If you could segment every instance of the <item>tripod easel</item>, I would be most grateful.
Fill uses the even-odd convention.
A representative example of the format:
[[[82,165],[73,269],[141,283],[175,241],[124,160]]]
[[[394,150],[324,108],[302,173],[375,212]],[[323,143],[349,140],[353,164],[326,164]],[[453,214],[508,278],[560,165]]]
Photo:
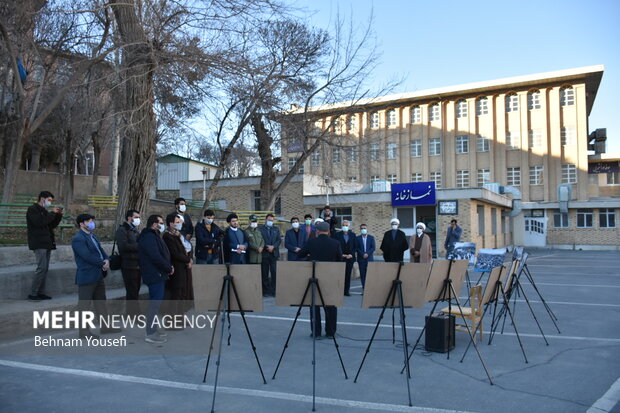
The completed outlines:
[[[272,378],[274,381],[285,352],[287,348],[298,319],[300,315],[308,294],[310,291],[310,305],[312,337],[313,344],[312,345],[312,411],[316,411],[315,403],[316,395],[316,343],[317,339],[314,324],[314,310],[317,303],[317,293],[320,300],[321,306],[325,310],[326,306],[320,286],[318,278],[316,276],[316,261],[312,261],[312,274],[308,281],[302,297],[299,303],[296,315],[291,327],[286,341],[284,345]],[[349,379],[339,350],[339,346],[334,335],[330,338],[332,338],[345,378]],[[283,289],[278,286],[280,292]]]
[[[224,334],[226,323],[230,329],[230,313],[233,311],[231,307],[231,293],[233,295],[243,322],[251,346],[264,384],[267,384],[255,347],[245,316],[245,312],[242,306],[234,278],[230,273],[230,264],[226,263],[226,274],[222,279],[222,283],[216,317],[216,326],[221,316],[221,326],[220,341],[218,345],[218,355],[216,363],[216,370],[211,411],[213,413],[214,409],[221,362],[221,357],[222,343],[224,339]],[[211,337],[208,355],[203,378],[203,384],[206,380],[209,366],[214,344],[215,334],[213,330]],[[230,345],[230,336],[228,340],[228,345]]]

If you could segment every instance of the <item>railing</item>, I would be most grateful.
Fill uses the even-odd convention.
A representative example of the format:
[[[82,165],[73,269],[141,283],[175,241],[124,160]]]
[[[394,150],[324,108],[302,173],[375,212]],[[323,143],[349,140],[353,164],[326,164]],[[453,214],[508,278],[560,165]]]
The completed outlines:
[[[118,204],[118,196],[114,195],[88,195],[88,205],[95,208],[116,208]]]

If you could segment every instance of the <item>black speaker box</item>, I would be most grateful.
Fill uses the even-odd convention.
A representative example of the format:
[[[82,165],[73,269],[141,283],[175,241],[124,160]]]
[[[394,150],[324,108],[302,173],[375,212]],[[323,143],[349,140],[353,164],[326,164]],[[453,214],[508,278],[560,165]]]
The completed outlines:
[[[455,317],[452,315],[439,315],[425,316],[426,329],[425,332],[425,351],[445,353],[455,348]]]

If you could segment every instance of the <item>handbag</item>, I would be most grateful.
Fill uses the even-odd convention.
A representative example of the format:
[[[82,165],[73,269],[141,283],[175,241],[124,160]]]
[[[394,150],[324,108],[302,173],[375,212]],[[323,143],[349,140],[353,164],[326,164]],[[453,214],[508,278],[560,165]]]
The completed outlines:
[[[109,266],[111,270],[117,270],[121,269],[122,258],[121,258],[120,254],[116,251],[115,250],[116,244],[116,240],[114,240],[113,247],[111,255],[109,259]]]

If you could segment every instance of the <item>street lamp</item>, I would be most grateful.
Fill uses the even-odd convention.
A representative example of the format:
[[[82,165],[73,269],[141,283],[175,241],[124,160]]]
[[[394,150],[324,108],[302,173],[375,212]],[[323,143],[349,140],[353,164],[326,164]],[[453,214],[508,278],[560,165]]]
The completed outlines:
[[[330,178],[329,176],[325,176],[324,181],[326,185],[326,205],[330,205],[329,200],[329,188]]]
[[[201,171],[203,176],[203,196],[202,198],[203,202],[206,201],[206,181],[208,176],[209,170],[206,166],[204,166]]]

